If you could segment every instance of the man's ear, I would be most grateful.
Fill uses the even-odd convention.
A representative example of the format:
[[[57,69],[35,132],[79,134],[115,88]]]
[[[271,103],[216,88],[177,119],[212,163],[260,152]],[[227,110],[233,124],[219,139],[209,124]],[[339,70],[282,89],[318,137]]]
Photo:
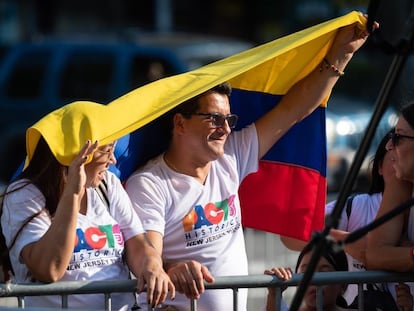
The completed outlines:
[[[186,119],[184,117],[181,113],[176,113],[173,117],[173,124],[174,130],[181,131],[184,129],[184,124]]]

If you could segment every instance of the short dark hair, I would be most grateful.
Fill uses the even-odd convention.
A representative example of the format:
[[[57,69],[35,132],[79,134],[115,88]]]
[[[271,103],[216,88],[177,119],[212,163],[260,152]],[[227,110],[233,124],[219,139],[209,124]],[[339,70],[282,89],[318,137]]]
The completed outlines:
[[[172,111],[172,115],[174,115],[178,113],[182,114],[185,118],[190,118],[193,114],[197,112],[199,108],[199,104],[198,99],[203,96],[210,93],[216,93],[224,95],[230,97],[232,89],[230,84],[227,82],[223,82],[204,92],[184,102],[179,105]]]
[[[325,246],[322,250],[320,255],[326,259],[333,267],[337,271],[348,271],[348,263],[347,258],[345,252],[341,250],[337,252],[331,248],[333,247]],[[298,257],[296,266],[295,273],[297,273],[301,262],[304,256],[314,250],[316,246],[314,243],[310,242],[303,248]]]
[[[173,118],[175,114],[179,113],[188,119],[199,110],[199,103],[198,99],[203,96],[209,93],[216,93],[224,95],[230,97],[232,89],[231,85],[227,82],[223,82],[206,91],[187,100],[177,106],[165,114],[163,118],[164,119],[163,123],[168,129],[169,135],[168,140],[170,141],[172,137],[173,125]]]

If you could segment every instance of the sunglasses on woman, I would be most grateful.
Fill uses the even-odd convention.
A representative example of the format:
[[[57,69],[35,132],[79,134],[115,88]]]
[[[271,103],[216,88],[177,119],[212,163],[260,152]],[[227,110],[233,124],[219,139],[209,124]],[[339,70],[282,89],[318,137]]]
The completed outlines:
[[[394,147],[397,146],[402,138],[410,139],[414,139],[414,136],[412,136],[404,135],[393,132],[392,132],[388,134],[389,139],[390,139],[392,144]]]

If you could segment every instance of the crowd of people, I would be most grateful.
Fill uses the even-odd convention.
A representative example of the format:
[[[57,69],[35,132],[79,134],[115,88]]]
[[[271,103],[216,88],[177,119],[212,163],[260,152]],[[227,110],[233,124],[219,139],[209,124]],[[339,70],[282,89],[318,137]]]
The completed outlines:
[[[39,134],[28,137],[26,167],[6,189],[3,198],[1,221],[3,234],[8,247],[12,271],[17,282],[51,282],[75,280],[107,280],[137,278],[137,295],[119,293],[112,296],[112,309],[126,310],[135,305],[145,309],[148,305],[161,310],[190,310],[189,299],[197,299],[197,310],[233,310],[232,290],[205,290],[205,282],[211,283],[220,276],[249,274],[243,233],[238,188],[244,177],[258,169],[258,162],[266,153],[290,128],[315,110],[330,93],[355,53],[366,42],[368,32],[354,24],[339,29],[321,65],[293,86],[273,109],[250,125],[238,131],[234,131],[239,116],[232,114],[230,100],[231,84],[222,83],[180,104],[170,113],[171,139],[167,149],[131,175],[124,185],[108,168],[116,163],[114,152],[116,141],[99,141],[99,129],[92,120],[96,117],[89,112],[93,102],[74,102],[39,120],[30,130]],[[352,231],[411,197],[414,178],[414,165],[409,153],[414,146],[414,104],[404,108],[393,132],[386,137],[378,152],[374,171],[384,183],[367,195],[355,197],[352,211],[359,223],[349,222],[331,233],[339,241]],[[348,266],[401,271],[414,271],[414,213],[408,211],[373,232],[356,246],[349,245],[344,252],[333,253],[328,248],[318,263],[318,271],[348,271]],[[355,294],[343,297],[347,286],[340,284],[324,288],[324,310],[340,310],[348,307]],[[103,308],[104,299],[100,296],[70,295],[68,303],[70,308]],[[397,284],[394,288],[396,302],[402,310],[412,310],[413,301],[407,284]],[[28,297],[30,307],[60,307],[58,296]],[[301,250],[295,272],[304,272],[314,247],[310,243]],[[271,268],[264,272],[288,280],[293,272],[286,268]],[[305,297],[301,310],[313,310],[316,303],[314,289],[312,294]],[[237,310],[247,310],[247,289],[240,289]],[[79,126],[62,131],[60,127],[51,128],[51,118],[58,118],[58,126],[71,121]],[[53,142],[58,131],[65,146],[64,150],[57,150]],[[275,304],[273,292],[270,288],[265,307],[270,310]],[[217,220],[226,230],[218,234],[214,229]],[[200,236],[206,243],[195,243]]]
[[[382,200],[382,196],[386,187],[395,177],[394,161],[391,154],[386,147],[393,133],[393,129],[382,138],[371,161],[371,183],[367,193],[356,193],[349,196],[342,211],[338,226],[330,230],[330,236],[336,241],[344,241],[350,233],[355,231],[369,224],[375,220]],[[367,236],[363,236],[353,243],[345,244],[344,248],[348,264],[347,271],[367,271]],[[387,284],[376,283],[373,286],[385,295],[392,293],[394,299],[399,308],[405,310],[412,310],[413,304],[413,298],[410,292],[409,285],[404,283],[396,284],[391,283]],[[358,309],[358,288],[357,284],[349,284],[342,295],[349,307]],[[289,249],[301,251],[303,247],[306,247],[306,242],[286,237],[281,236],[281,240]],[[330,215],[336,204],[336,200],[329,202],[326,206],[326,215]],[[369,304],[374,305],[374,303],[367,302],[366,310],[370,310]],[[278,275],[283,279],[288,279],[286,274]],[[363,288],[367,289],[369,285],[365,284]]]

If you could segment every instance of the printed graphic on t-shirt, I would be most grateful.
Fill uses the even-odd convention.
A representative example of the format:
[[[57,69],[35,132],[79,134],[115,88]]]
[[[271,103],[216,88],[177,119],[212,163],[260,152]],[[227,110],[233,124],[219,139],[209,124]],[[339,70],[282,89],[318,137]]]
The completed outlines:
[[[240,228],[240,220],[236,212],[236,209],[234,203],[235,195],[231,195],[229,198],[222,201],[213,203],[209,201],[205,206],[197,205],[184,217],[182,221],[184,232],[184,236],[186,247],[191,247],[199,245],[211,243],[225,236],[226,235],[236,231]]]
[[[366,266],[362,263],[358,261],[354,260],[352,262],[353,269],[354,268],[358,270],[366,270]]]
[[[77,228],[76,233],[76,237],[74,250],[71,261],[66,270],[72,270],[83,269],[88,267],[103,266],[110,265],[116,262],[122,262],[122,255],[124,247],[124,240],[118,224],[109,224],[93,227],[89,227],[86,229]]]

